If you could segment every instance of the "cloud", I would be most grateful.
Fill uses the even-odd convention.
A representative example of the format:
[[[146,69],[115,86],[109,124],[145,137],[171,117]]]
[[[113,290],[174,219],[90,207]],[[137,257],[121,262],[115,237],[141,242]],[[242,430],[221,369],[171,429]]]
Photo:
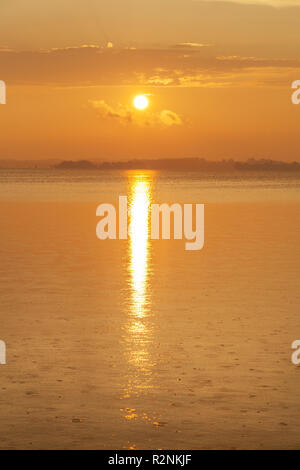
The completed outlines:
[[[172,46],[179,49],[194,48],[210,47],[214,46],[212,45],[214,44],[204,43],[186,42],[185,43],[181,43],[177,44],[174,46]]]
[[[163,110],[160,114],[160,119],[165,125],[170,126],[176,125],[180,125],[182,124],[182,120],[181,119],[175,112],[168,110]]]
[[[122,49],[102,47],[91,45],[83,45],[45,51],[30,52],[0,51],[0,58],[2,78],[8,85],[39,85],[80,87],[99,86],[114,86],[187,87],[194,86],[205,87],[252,86],[256,86],[258,82],[271,85],[280,81],[286,84],[300,75],[300,60],[262,57],[252,57],[232,55],[216,55],[213,48],[191,46],[185,49],[170,47],[161,49]],[[129,119],[128,114],[123,119]]]
[[[89,100],[89,104],[92,108],[96,110],[98,115],[109,118],[113,118],[123,122],[127,122],[128,123],[133,121],[134,114],[133,111],[126,107],[119,105],[114,108],[106,103],[104,100]]]
[[[300,6],[300,0],[205,0],[207,3],[212,2],[217,2],[236,3],[244,5],[263,5],[275,7],[280,7],[282,8],[287,7]]]
[[[152,112],[148,110],[141,112],[131,107],[120,104],[113,106],[102,100],[90,100],[89,105],[91,109],[95,110],[98,118],[113,119],[123,124],[131,124],[131,123],[143,126],[148,126],[163,125],[168,127],[182,125],[183,122],[179,115],[173,111],[169,110],[163,110],[159,112]]]

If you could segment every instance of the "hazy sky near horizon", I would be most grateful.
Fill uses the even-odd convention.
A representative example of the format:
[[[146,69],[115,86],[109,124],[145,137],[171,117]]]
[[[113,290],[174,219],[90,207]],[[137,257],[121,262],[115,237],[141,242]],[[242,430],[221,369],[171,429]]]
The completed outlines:
[[[300,161],[299,127],[300,107],[291,104],[291,83],[300,78],[300,0],[238,0],[231,2],[208,0],[112,0],[108,1],[90,0],[56,0],[40,2],[36,0],[0,0],[0,78],[7,84],[7,104],[0,107],[0,158],[82,158],[117,159],[145,157],[200,156],[211,158],[235,158],[264,157]],[[133,109],[132,100],[138,94],[147,94],[151,106],[142,112]]]

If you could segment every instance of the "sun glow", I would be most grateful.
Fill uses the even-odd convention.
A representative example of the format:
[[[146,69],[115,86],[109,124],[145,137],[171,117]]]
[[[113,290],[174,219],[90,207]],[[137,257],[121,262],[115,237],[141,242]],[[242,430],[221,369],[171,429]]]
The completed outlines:
[[[149,102],[148,98],[144,95],[140,95],[135,97],[133,103],[136,109],[141,110],[143,110],[147,108],[149,104]]]

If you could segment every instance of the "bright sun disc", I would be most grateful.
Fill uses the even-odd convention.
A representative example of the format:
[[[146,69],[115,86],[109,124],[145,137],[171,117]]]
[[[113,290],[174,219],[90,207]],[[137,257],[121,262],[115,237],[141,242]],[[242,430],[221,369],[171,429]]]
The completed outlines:
[[[140,96],[136,96],[133,102],[135,107],[136,108],[140,110],[146,109],[149,103],[149,102],[147,97],[143,95],[138,95]]]

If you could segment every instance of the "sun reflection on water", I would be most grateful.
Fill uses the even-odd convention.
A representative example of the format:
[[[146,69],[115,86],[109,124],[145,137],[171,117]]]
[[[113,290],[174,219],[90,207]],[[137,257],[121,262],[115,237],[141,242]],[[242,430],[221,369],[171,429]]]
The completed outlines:
[[[139,180],[133,182],[131,190],[132,191],[129,203],[130,205],[130,223],[129,227],[130,245],[130,263],[129,268],[131,276],[132,294],[132,303],[134,310],[135,317],[142,318],[145,316],[145,309],[147,290],[148,263],[149,247],[148,233],[149,217],[148,213],[150,202],[150,196],[149,191],[150,185],[148,181]]]
[[[152,327],[150,306],[151,304],[149,282],[150,245],[149,240],[149,214],[152,195],[152,177],[147,173],[134,172],[129,174],[129,192],[128,196],[129,212],[128,270],[129,278],[129,302],[128,317],[125,330],[126,352],[129,370],[128,377],[126,395],[137,395],[152,387],[151,380],[153,361],[151,351],[153,325]]]
[[[156,390],[159,385],[155,383],[155,379],[153,374],[157,359],[157,345],[155,341],[155,326],[151,293],[152,259],[152,251],[150,239],[150,206],[153,201],[153,183],[154,177],[153,172],[128,172],[129,237],[126,264],[128,283],[126,318],[123,336],[124,352],[126,363],[125,382],[121,399],[124,400],[124,405],[120,410],[125,419],[131,427],[141,420],[149,424],[150,433],[159,426],[166,425],[161,419],[160,415],[153,405]],[[136,442],[128,442],[128,449],[136,448]]]

